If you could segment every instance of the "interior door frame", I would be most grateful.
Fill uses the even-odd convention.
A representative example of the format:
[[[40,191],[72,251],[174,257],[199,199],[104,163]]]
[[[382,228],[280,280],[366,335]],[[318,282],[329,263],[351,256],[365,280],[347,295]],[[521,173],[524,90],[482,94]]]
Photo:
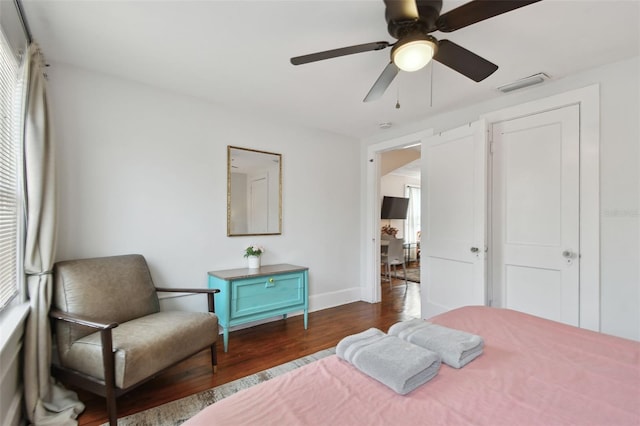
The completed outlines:
[[[363,269],[365,273],[361,299],[371,303],[377,303],[381,301],[380,249],[380,182],[381,178],[380,161],[383,152],[421,144],[424,139],[433,135],[433,129],[426,130],[394,138],[366,147],[366,173],[365,214],[366,218],[363,232],[366,248],[363,252]]]
[[[600,208],[599,190],[600,186],[599,154],[600,136],[600,92],[599,83],[585,87],[481,115],[486,120],[489,131],[494,123],[496,123],[577,104],[580,110],[579,130],[580,134],[580,179],[579,201],[580,211],[579,251],[580,255],[579,273],[580,277],[579,316],[579,327],[600,332],[600,222],[599,218]],[[488,175],[492,176],[493,165],[490,158]],[[489,246],[489,254],[493,253],[493,248]],[[487,216],[491,218],[491,210]],[[492,206],[489,199],[488,206]]]

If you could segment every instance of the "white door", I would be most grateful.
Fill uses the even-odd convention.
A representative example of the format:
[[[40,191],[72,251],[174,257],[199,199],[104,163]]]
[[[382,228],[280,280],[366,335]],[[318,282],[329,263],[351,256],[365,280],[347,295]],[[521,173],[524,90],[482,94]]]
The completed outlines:
[[[268,226],[269,220],[268,216],[269,208],[269,199],[268,192],[269,188],[268,181],[268,175],[264,175],[254,176],[250,178],[249,187],[249,216],[249,233],[264,233],[268,232]]]
[[[421,278],[422,317],[426,318],[448,310],[467,305],[486,305],[486,189],[487,140],[484,120],[428,138],[422,146],[422,185]]]
[[[579,106],[573,105],[492,125],[492,205],[491,234],[492,264],[491,273],[493,305],[505,307],[578,326],[579,320]]]

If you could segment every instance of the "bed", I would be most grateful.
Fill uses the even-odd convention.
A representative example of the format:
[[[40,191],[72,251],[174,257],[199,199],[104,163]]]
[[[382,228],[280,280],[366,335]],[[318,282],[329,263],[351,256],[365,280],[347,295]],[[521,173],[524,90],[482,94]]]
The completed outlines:
[[[208,425],[406,425],[428,424],[437,425],[640,425],[640,343],[585,330],[506,309],[483,307],[464,307],[433,317],[431,322],[482,336],[485,343],[483,354],[459,370],[444,365],[433,379],[405,396],[400,395],[366,375],[345,361],[333,355],[235,394],[208,407],[185,423],[185,426]]]

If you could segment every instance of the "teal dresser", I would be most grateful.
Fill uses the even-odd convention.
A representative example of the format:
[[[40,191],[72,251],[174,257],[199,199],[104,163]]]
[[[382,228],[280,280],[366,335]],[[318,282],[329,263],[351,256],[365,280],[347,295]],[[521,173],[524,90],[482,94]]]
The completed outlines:
[[[223,329],[224,351],[228,350],[229,327],[281,315],[286,319],[288,312],[303,311],[305,330],[308,326],[308,268],[286,264],[276,265],[265,265],[257,269],[243,268],[208,272],[208,287],[221,290],[215,296],[215,309],[220,325]]]

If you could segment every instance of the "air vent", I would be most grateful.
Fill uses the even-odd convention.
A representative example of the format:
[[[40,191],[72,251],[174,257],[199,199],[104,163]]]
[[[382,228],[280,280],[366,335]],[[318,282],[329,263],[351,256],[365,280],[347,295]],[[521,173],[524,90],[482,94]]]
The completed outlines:
[[[550,78],[546,73],[537,73],[537,74],[517,80],[514,82],[497,87],[497,90],[502,92],[507,93],[520,89],[542,83]]]

